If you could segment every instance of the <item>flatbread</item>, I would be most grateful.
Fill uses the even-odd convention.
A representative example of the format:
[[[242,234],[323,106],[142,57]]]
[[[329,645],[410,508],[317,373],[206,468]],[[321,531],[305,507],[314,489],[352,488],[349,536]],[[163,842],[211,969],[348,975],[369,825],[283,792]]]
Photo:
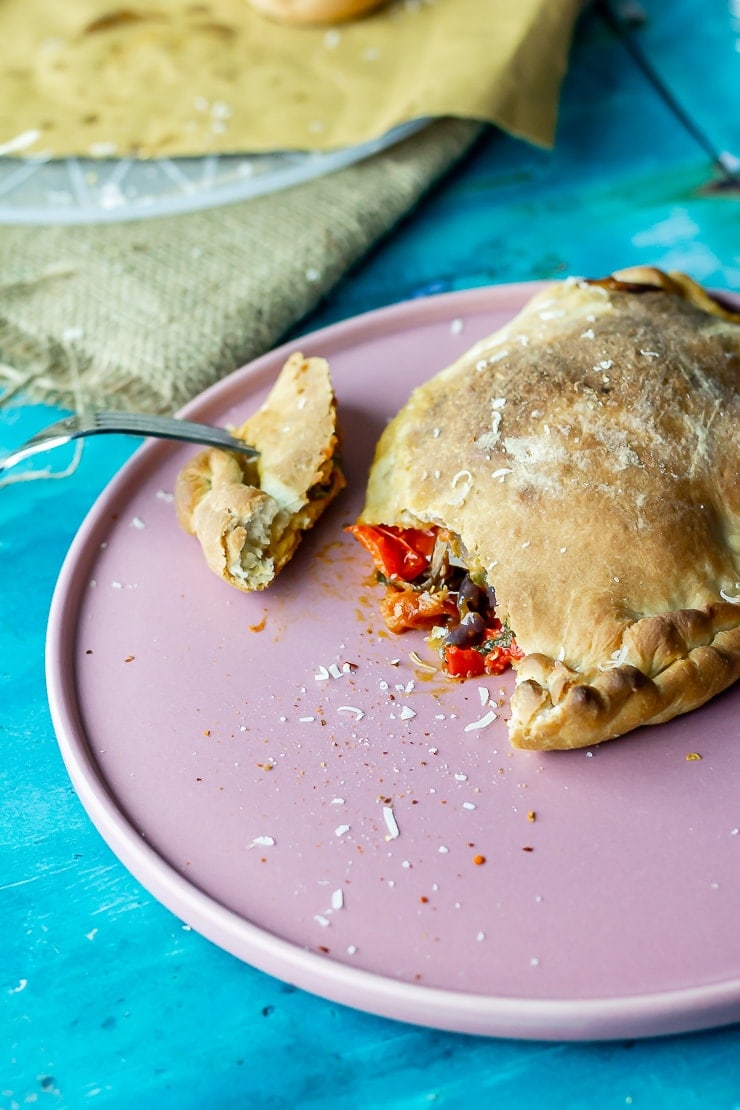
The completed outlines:
[[[616,737],[641,725],[658,723],[696,708],[732,684],[740,673],[740,488],[738,461],[738,381],[740,377],[740,315],[724,308],[688,277],[641,266],[596,283],[574,279],[546,288],[509,324],[417,390],[380,438],[360,522],[419,528],[441,525],[456,536],[459,557],[477,579],[495,587],[499,615],[509,624],[525,657],[518,663],[508,731],[514,747],[538,749],[582,747]]]
[[[346,484],[339,460],[339,437],[335,400],[327,361],[321,358],[305,358],[297,352],[288,359],[264,405],[235,432],[236,436],[260,450],[257,460],[217,448],[200,451],[178,474],[175,489],[175,506],[182,529],[198,538],[208,567],[229,584],[243,591],[264,590],[293,556],[303,536]]]
[[[437,0],[433,3],[397,0],[337,25],[290,23],[268,18],[245,0],[169,0],[162,2],[95,0],[1,0],[0,7],[0,153],[13,156],[157,159],[302,151],[334,151],[379,139],[396,126],[422,120],[452,117],[490,121],[537,144],[553,145],[559,91],[581,0],[487,0]],[[178,167],[194,191],[208,186],[212,175],[237,185],[240,175],[276,175],[284,162],[257,158],[246,163]],[[100,166],[101,179],[128,196],[132,186],[126,165]],[[319,8],[318,0],[275,0],[271,7]],[[324,0],[323,8],[339,10],[339,0]]]

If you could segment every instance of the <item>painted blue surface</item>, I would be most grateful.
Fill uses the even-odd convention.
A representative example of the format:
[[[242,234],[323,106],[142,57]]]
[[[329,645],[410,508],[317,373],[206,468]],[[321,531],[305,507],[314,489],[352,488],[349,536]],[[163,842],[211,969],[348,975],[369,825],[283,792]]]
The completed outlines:
[[[59,756],[47,709],[43,670],[45,624],[56,575],[76,529],[93,500],[133,449],[127,441],[90,441],[77,472],[62,481],[25,483],[0,490],[0,1108],[39,1106],[336,1108],[517,1107],[735,1109],[740,1108],[740,1027],[650,1041],[602,1044],[538,1044],[467,1037],[405,1026],[317,999],[243,965],[184,926],[140,887],[101,841],[74,794]],[[448,289],[577,273],[597,274],[636,261],[679,267],[719,287],[740,289],[740,200],[699,193],[712,174],[703,152],[676,124],[600,21],[589,15],[580,29],[564,93],[557,147],[551,154],[489,132],[468,159],[344,281],[302,331],[390,302]],[[721,149],[739,153],[740,32],[728,1],[650,0],[642,39],[653,63]],[[38,405],[0,410],[0,451],[19,442],[57,414]]]

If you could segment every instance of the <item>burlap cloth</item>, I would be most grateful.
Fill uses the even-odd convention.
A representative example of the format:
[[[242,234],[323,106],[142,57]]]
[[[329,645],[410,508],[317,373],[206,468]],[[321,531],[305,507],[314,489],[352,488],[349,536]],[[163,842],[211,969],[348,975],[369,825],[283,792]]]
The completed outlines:
[[[0,226],[0,385],[5,403],[19,394],[72,409],[83,405],[172,412],[214,381],[275,345],[296,322],[309,312],[357,259],[415,205],[424,192],[469,149],[481,125],[461,120],[440,120],[393,148],[346,169],[282,192],[223,207],[179,216],[130,222],[62,227]]]

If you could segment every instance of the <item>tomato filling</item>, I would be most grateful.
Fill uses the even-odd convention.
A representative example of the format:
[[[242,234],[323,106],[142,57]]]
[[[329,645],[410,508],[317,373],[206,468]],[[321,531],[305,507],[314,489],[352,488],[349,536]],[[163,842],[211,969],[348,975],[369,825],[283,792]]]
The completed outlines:
[[[445,672],[452,677],[461,678],[500,674],[523,655],[510,628],[495,615],[496,600],[494,590],[475,579],[453,559],[454,537],[442,528],[416,529],[387,526],[355,525],[347,528],[372,556],[379,579],[387,586],[380,611],[390,631],[400,633],[410,629],[429,629],[428,641],[439,650]]]

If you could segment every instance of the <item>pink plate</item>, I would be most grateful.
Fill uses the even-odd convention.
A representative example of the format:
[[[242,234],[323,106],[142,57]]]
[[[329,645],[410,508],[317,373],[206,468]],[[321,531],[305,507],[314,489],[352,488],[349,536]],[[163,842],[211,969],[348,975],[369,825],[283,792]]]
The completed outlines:
[[[246,596],[207,571],[197,541],[178,530],[171,501],[175,475],[193,449],[157,441],[142,448],[98,500],[72,546],[55,592],[48,635],[48,680],[54,724],[72,781],[98,830],[130,871],[173,912],[238,958],[326,998],[397,1019],[451,1030],[532,1039],[586,1039],[641,1036],[699,1029],[740,1019],[740,745],[737,689],[690,715],[592,750],[544,754],[510,751],[503,721],[511,679],[452,683],[418,668],[409,653],[430,656],[422,639],[385,633],[366,556],[342,528],[358,512],[374,443],[384,423],[417,384],[513,315],[536,288],[525,285],[481,289],[402,304],[325,329],[290,347],[330,358],[343,422],[348,490],[336,501],[269,592]],[[234,374],[189,405],[184,414],[211,422],[241,422],[262,400],[289,350],[286,346]],[[487,725],[490,704],[502,702],[500,718]]]

